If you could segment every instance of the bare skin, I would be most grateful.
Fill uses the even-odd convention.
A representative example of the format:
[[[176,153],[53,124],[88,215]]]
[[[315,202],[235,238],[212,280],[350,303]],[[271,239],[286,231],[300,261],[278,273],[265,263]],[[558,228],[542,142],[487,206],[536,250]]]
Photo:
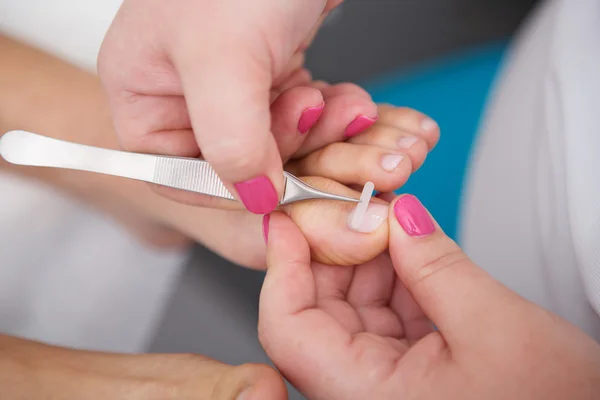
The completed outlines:
[[[125,0],[105,38],[99,57],[98,70],[108,96],[121,145],[128,150],[186,156],[202,156],[210,162],[229,189],[253,213],[264,214],[274,210],[283,191],[282,173],[284,157],[278,137],[298,132],[300,118],[306,110],[325,104],[322,116],[311,128],[316,134],[301,147],[304,154],[347,136],[356,134],[377,118],[377,107],[359,88],[323,89],[313,82],[309,72],[303,68],[304,54],[328,12],[342,0],[261,0],[249,2],[245,0],[177,0],[166,3],[159,0]],[[227,208],[228,204],[203,196],[188,196],[188,201],[205,206]],[[180,200],[170,190],[161,194]]]
[[[262,239],[261,217],[246,212],[238,206],[238,211],[202,208],[185,204],[188,193],[177,191],[180,201],[173,201],[160,196],[144,183],[82,172],[12,166],[0,159],[0,168],[20,174],[57,186],[106,212],[143,240],[153,245],[167,247],[184,247],[195,241],[201,242],[223,256],[241,265],[256,268],[265,268],[265,247]],[[111,123],[109,107],[97,78],[68,64],[9,39],[0,37],[0,50],[9,62],[0,64],[0,109],[5,117],[0,120],[0,132],[16,129],[23,129],[74,142],[118,149],[119,145]],[[280,149],[288,170],[318,187],[342,194],[359,195],[353,188],[362,185],[368,180],[374,181],[376,190],[383,192],[401,187],[422,164],[439,139],[439,128],[423,129],[423,122],[430,119],[415,110],[380,105],[380,119],[364,132],[342,143],[331,137],[305,156],[303,147],[318,131],[300,135],[281,136]],[[354,205],[337,202],[302,202],[284,209],[300,225],[315,249],[316,256],[325,262],[348,264],[364,261],[386,246],[386,225],[371,233],[357,233],[347,227],[346,220]],[[382,170],[381,161],[386,154],[405,157],[392,172]],[[360,90],[356,86],[349,84],[329,86],[321,82],[322,91],[330,88],[333,93]],[[339,237],[331,247],[323,246],[332,237]]]
[[[264,348],[281,372],[311,400],[330,399],[442,399],[593,400],[600,394],[600,345],[568,322],[522,298],[495,280],[470,260],[452,240],[447,237],[418,201],[407,195],[391,201],[389,248],[371,261],[348,268],[322,264],[311,259],[308,243],[296,225],[285,215],[276,212],[270,217],[268,241],[268,272],[261,296],[259,335]]]
[[[273,369],[263,365],[230,366],[198,355],[121,355],[76,351],[0,335],[0,385],[6,398],[70,397],[79,399],[108,398],[146,399],[159,394],[168,399],[233,399],[245,386],[253,388],[247,399],[283,399],[286,395],[282,379]],[[265,249],[261,229],[261,218],[241,209],[228,211],[201,208],[170,200],[143,183],[83,172],[38,168],[17,167],[0,159],[0,170],[56,187],[99,209],[149,245],[168,248],[185,247],[195,241],[201,242],[233,261],[249,267],[265,268]],[[109,148],[120,148],[112,127],[109,108],[97,77],[9,38],[0,36],[0,53],[4,62],[0,63],[0,134],[12,129],[23,129],[74,142]],[[340,193],[356,195],[354,190],[336,181],[351,185],[361,185],[367,179],[375,180],[380,190],[389,190],[402,185],[423,162],[428,152],[438,140],[439,130],[422,130],[421,122],[428,119],[417,111],[389,106],[379,106],[380,119],[368,130],[344,143],[332,143],[332,139],[304,155],[302,145],[317,133],[311,131],[304,137],[282,137],[280,142],[287,168],[316,186]],[[369,234],[349,230],[346,221],[352,205],[334,202],[305,202],[284,209],[304,231],[313,245],[315,256],[327,262],[354,263],[387,246],[388,225],[384,224]],[[387,153],[406,156],[394,172],[380,171],[380,157]],[[330,87],[333,99],[336,92],[357,91],[353,85],[330,86],[318,82],[323,91]]]

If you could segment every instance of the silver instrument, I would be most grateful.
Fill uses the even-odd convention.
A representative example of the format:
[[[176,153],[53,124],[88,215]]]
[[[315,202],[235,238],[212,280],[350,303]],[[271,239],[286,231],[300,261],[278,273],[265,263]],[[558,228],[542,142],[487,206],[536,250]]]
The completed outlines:
[[[138,180],[183,190],[231,200],[237,200],[228,190],[207,161],[199,159],[134,153],[101,148],[73,143],[48,137],[25,131],[16,130],[5,133],[0,139],[0,155],[9,163],[27,166],[49,167],[71,169],[98,173]],[[303,200],[314,199],[327,199],[359,203],[361,200],[320,191],[310,186],[288,172],[284,172],[285,190],[279,204],[283,205]]]

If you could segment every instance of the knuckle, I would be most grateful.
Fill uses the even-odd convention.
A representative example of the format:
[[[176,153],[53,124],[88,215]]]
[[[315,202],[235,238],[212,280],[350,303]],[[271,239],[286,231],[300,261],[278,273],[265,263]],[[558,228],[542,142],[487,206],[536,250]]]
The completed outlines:
[[[338,105],[343,111],[343,117],[350,118],[350,122],[355,119],[357,115],[364,115],[369,117],[373,117],[378,114],[378,109],[371,99],[353,91],[349,93],[345,93],[344,96],[340,96]]]
[[[322,171],[318,174],[324,173],[323,169],[324,170],[329,168],[328,166],[332,164],[336,164],[335,161],[342,152],[346,144],[337,142],[329,145],[320,150],[315,153],[311,160],[307,160],[306,164],[305,162],[306,169],[313,173],[317,170]]]
[[[340,92],[351,93],[362,96],[366,97],[371,98],[371,96],[369,92],[368,92],[363,88],[356,84],[352,83],[340,83],[336,85],[338,89]]]
[[[321,164],[329,164],[332,160],[336,160],[341,155],[345,153],[349,148],[348,144],[344,142],[335,142],[323,148],[320,152],[318,160]]]
[[[427,260],[420,266],[416,268],[414,272],[412,285],[415,286],[424,284],[425,282],[429,282],[433,277],[437,277],[442,273],[458,267],[462,265],[469,260],[465,253],[458,247],[457,248],[431,259]]]
[[[356,163],[348,169],[353,172],[357,175],[364,177],[368,177],[376,175],[373,170],[373,165],[380,165],[382,160],[384,156],[394,152],[386,151],[385,149],[381,149],[374,147],[370,147],[372,148],[367,148],[356,155]]]
[[[402,126],[402,125],[406,124],[407,120],[414,119],[418,119],[422,118],[422,114],[414,109],[406,107],[394,107],[388,111],[386,116],[390,122],[396,125]]]
[[[371,138],[374,143],[381,143],[390,142],[388,141],[396,139],[400,131],[397,127],[395,127],[384,125],[376,125],[371,128],[372,130],[372,138]]]
[[[218,168],[226,168],[232,170],[251,170],[255,169],[257,164],[261,163],[265,155],[264,151],[257,144],[258,142],[250,140],[226,139],[206,147],[201,148],[202,155],[213,165]]]

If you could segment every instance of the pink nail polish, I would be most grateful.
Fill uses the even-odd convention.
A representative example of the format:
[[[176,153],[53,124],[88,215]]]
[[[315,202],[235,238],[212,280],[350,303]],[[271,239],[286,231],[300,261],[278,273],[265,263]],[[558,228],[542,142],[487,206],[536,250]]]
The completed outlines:
[[[399,223],[407,234],[414,237],[421,236],[426,236],[436,231],[435,226],[429,214],[417,198],[411,195],[406,195],[399,198],[394,207],[394,212]]]
[[[375,123],[378,117],[372,118],[367,117],[363,115],[360,115],[351,122],[347,127],[345,131],[345,136],[350,137],[354,136],[362,132],[368,128]]]
[[[262,221],[263,239],[264,237],[265,244],[268,244],[269,223],[270,220],[270,214],[265,214]]]
[[[271,181],[265,176],[261,176],[234,185],[242,202],[249,211],[255,214],[267,214],[275,210],[278,204],[278,195]]]
[[[298,131],[302,134],[304,134],[310,130],[318,121],[325,107],[325,102],[320,105],[315,107],[307,108],[302,114],[298,123]]]

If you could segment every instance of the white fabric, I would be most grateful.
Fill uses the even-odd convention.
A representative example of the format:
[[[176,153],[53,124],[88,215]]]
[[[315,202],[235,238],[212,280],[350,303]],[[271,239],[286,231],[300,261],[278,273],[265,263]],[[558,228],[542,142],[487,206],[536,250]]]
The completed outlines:
[[[567,195],[569,199],[568,206],[575,250],[578,262],[591,304],[600,313],[600,127],[600,1],[589,0],[585,1],[581,0],[562,4],[561,11],[566,17],[557,23],[555,38],[558,51],[553,54],[556,65],[556,86],[570,88],[563,92],[563,99],[558,105],[564,108],[561,124],[563,137],[560,144],[565,147]]]
[[[123,0],[0,0],[0,30],[36,46],[73,63],[91,70],[95,70],[98,51],[104,36]]]
[[[0,174],[0,331],[61,345],[101,350],[136,352],[145,348],[175,285],[186,254],[154,251],[140,245],[123,230],[98,214],[45,187]],[[103,36],[120,4],[120,0],[0,0],[0,31],[24,40],[90,70],[94,70],[97,55]]]
[[[461,241],[468,254],[500,280],[527,298],[563,316],[600,341],[600,189],[600,159],[597,155],[600,147],[600,0],[550,0],[543,5],[521,34],[508,62],[490,107],[474,158],[463,206]]]

